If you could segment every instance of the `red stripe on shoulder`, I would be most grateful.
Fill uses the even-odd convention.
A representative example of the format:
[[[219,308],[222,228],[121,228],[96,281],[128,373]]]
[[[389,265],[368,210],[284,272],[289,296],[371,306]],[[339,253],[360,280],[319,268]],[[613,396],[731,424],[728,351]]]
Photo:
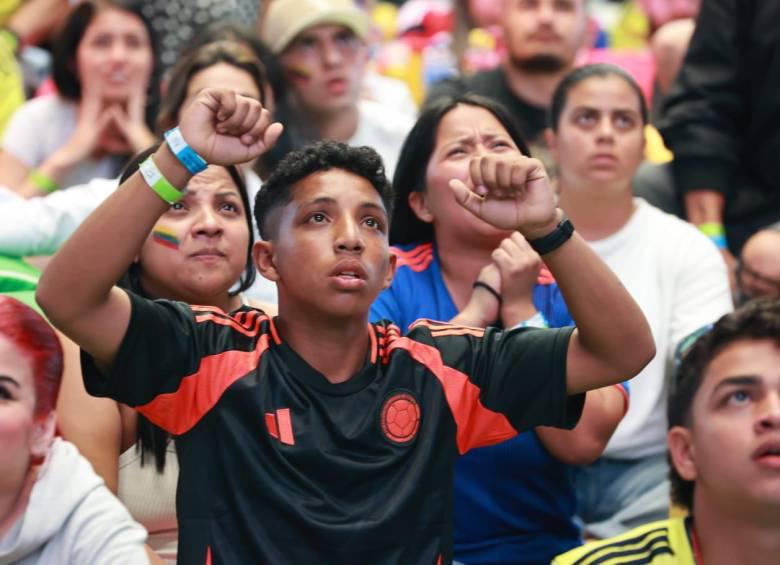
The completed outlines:
[[[196,314],[195,319],[196,323],[203,323],[208,322],[229,327],[249,337],[255,337],[261,330],[260,323],[270,319],[266,316],[262,315],[252,318],[250,323],[241,323],[239,320],[243,313],[239,313],[234,317],[222,314],[210,313]]]
[[[397,248],[391,248],[391,250],[397,257],[396,268],[404,267],[405,266],[415,272],[421,272],[428,268],[434,257],[432,244],[429,243],[420,245],[409,251],[403,251]]]
[[[137,407],[137,411],[162,428],[174,435],[180,435],[190,430],[206,414],[215,406],[226,389],[257,367],[262,355],[268,348],[269,336],[265,334],[260,337],[253,351],[230,351],[202,358],[197,372],[182,378],[178,390],[172,393],[162,394],[147,404]]]
[[[418,319],[410,325],[409,330],[419,326],[424,326],[429,329],[433,337],[438,337],[464,335],[470,335],[476,337],[483,337],[485,332],[484,328],[465,326],[436,321],[428,319]]]
[[[404,250],[398,247],[391,247],[391,252],[400,258],[402,257],[407,259],[412,260],[430,251],[432,251],[433,247],[432,243],[427,243],[421,244],[409,250]]]
[[[556,283],[556,281],[550,270],[548,269],[546,265],[542,265],[542,268],[541,268],[537,278],[537,284],[542,285],[551,285]]]
[[[444,364],[440,353],[436,348],[402,336],[389,344],[389,350],[400,349],[407,351],[412,358],[423,365],[434,374],[441,384],[448,404],[457,426],[457,447],[461,454],[473,448],[494,444],[516,436],[517,432],[504,415],[486,408],[480,401],[480,389],[470,381],[466,374]]]

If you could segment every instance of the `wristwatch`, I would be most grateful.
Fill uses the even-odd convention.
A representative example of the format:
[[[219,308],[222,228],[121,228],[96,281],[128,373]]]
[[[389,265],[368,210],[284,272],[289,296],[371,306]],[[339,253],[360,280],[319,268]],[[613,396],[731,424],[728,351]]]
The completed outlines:
[[[572,223],[568,218],[564,217],[552,232],[542,237],[527,241],[533,249],[540,255],[544,255],[553,251],[570,239],[574,231],[574,227]]]

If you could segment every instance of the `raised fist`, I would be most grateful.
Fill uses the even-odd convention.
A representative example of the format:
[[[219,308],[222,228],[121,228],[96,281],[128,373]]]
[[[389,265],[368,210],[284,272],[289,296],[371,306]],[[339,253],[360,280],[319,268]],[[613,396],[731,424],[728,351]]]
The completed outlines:
[[[282,125],[272,121],[270,113],[256,100],[225,89],[205,89],[183,110],[179,126],[182,136],[192,149],[210,164],[228,165],[246,162],[255,159],[273,146],[282,131]]]

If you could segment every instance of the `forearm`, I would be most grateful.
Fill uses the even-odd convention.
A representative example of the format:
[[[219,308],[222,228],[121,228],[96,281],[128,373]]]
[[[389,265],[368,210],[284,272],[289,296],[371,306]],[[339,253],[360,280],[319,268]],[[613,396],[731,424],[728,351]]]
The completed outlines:
[[[140,173],[136,172],[113,194],[89,216],[51,261],[40,281],[37,297],[42,306],[53,320],[63,321],[77,317],[84,311],[97,306],[107,299],[111,289],[131,264],[156,221],[169,205],[148,187]],[[170,151],[164,143],[154,155],[154,159],[161,172],[174,186],[185,187],[191,176]]]
[[[67,14],[69,6],[67,0],[29,0],[20,6],[8,21],[7,26],[15,32],[25,44],[35,43],[46,37],[63,16]]]
[[[579,392],[617,383],[635,376],[655,355],[655,346],[648,323],[639,307],[617,277],[580,236],[575,232],[569,240],[555,250],[545,255],[543,259],[555,278],[577,328],[572,338],[574,350],[569,355],[576,357],[578,374],[569,379],[570,392]]]
[[[534,429],[538,437],[548,451],[558,460],[569,465],[583,465],[591,463],[601,456],[607,444],[623,417],[627,408],[627,394],[619,390],[620,384],[588,391],[580,421],[574,429],[570,430],[548,427],[541,427]]]
[[[723,223],[724,197],[722,193],[718,191],[709,189],[703,189],[687,192],[684,197],[684,200],[687,218],[693,225],[700,225],[706,223]]]

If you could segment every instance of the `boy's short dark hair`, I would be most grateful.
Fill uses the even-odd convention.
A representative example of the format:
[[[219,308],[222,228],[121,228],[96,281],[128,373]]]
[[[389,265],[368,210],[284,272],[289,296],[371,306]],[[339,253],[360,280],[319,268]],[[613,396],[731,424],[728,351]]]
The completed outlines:
[[[723,316],[710,330],[699,337],[690,348],[683,352],[670,389],[668,400],[668,422],[669,428],[677,426],[689,428],[692,426],[692,406],[694,398],[703,380],[704,375],[711,361],[728,346],[739,340],[772,340],[780,347],[780,299],[759,299],[750,302],[731,313]],[[673,465],[670,465],[670,477],[672,501],[692,511],[693,507],[694,483],[683,479],[677,472]]]
[[[279,162],[257,195],[254,213],[259,233],[264,240],[273,239],[273,235],[269,233],[268,222],[271,212],[290,202],[292,198],[292,188],[298,182],[315,173],[336,168],[344,170],[366,179],[376,190],[383,202],[389,218],[392,212],[392,188],[386,176],[384,166],[380,157],[375,150],[369,147],[353,147],[343,143],[327,140],[314,143],[301,150],[289,153]]]

